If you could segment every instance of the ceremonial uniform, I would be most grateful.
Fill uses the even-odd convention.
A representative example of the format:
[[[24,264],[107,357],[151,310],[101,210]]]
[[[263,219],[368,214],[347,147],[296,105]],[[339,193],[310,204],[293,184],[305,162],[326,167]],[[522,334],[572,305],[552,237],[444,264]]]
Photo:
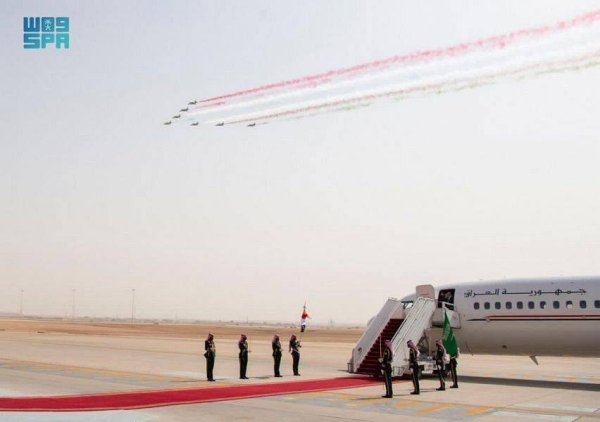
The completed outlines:
[[[274,359],[274,376],[277,377],[281,377],[280,370],[280,366],[282,355],[282,351],[281,344],[279,340],[279,336],[275,335],[272,342],[272,349],[273,351],[272,355]]]
[[[393,353],[391,349],[391,343],[388,339],[386,342],[386,346],[383,352],[383,356],[381,361],[386,391],[384,398],[393,398],[392,377],[392,371]]]
[[[214,338],[212,334],[209,334],[205,342],[205,351],[204,355],[206,359],[206,363],[207,379],[209,381],[215,381],[213,377],[213,372],[216,353],[216,347],[214,343]]]
[[[298,370],[300,358],[299,348],[301,347],[300,342],[297,341],[295,335],[292,335],[289,342],[289,351],[291,352],[293,360],[293,372],[294,376],[300,376]]]
[[[249,379],[246,377],[246,373],[248,361],[248,348],[247,337],[244,335],[242,335],[238,343],[239,352],[240,372],[240,379]]]
[[[440,383],[440,387],[436,390],[441,391],[445,391],[445,382],[444,378],[445,372],[445,364],[444,359],[446,352],[441,341],[441,340],[436,341],[437,348],[435,356],[436,365],[439,379]]]
[[[419,375],[418,352],[417,350],[409,345],[409,366],[412,372],[412,379],[414,391],[410,393],[416,395],[420,394]],[[413,342],[408,342],[411,343]]]
[[[453,384],[450,388],[458,388],[457,366],[457,359],[460,353],[458,349],[457,348],[456,354],[450,356],[450,368]]]

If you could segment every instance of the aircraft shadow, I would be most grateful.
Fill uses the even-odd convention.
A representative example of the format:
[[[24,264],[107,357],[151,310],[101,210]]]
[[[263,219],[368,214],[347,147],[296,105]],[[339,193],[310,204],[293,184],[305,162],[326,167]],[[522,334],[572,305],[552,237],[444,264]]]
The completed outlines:
[[[459,376],[459,383],[465,382],[466,383],[488,384],[525,387],[546,388],[571,390],[592,391],[600,392],[600,384],[584,383],[562,381],[540,380],[511,379],[509,378],[484,377],[474,376]]]

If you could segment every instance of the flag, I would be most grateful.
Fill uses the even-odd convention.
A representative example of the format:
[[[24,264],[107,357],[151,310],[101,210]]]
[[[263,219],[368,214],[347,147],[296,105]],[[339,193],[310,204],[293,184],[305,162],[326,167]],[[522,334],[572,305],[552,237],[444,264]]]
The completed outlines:
[[[447,353],[451,356],[455,356],[457,352],[458,348],[456,340],[454,336],[450,322],[448,318],[447,312],[444,312],[445,315],[443,328],[442,341]]]

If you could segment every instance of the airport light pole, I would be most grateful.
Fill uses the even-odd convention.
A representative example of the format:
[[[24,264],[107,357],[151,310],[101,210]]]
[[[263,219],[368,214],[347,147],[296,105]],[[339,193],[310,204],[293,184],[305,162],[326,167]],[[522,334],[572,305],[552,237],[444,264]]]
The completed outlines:
[[[135,288],[132,288],[132,306],[131,317],[131,321],[134,322],[135,320]]]
[[[76,289],[72,289],[72,318],[74,321],[76,313],[75,297]]]

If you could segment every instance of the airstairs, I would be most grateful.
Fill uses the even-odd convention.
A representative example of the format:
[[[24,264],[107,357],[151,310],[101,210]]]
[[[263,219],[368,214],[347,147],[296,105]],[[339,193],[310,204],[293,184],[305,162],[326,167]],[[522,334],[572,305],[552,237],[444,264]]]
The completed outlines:
[[[395,355],[393,363],[393,376],[399,376],[407,372],[408,364],[405,360],[408,356],[406,342],[410,339],[417,344],[426,330],[432,327],[432,317],[436,310],[436,300],[426,297],[418,297],[412,307],[404,308],[407,304],[396,299],[390,298],[378,314],[368,324],[367,328],[353,350],[351,359],[348,363],[348,371],[352,373],[359,373],[374,376],[381,376],[381,366],[379,359],[382,355],[385,340],[391,339]]]
[[[404,311],[402,302],[394,298],[389,298],[380,311],[375,317],[370,320],[364,333],[352,351],[352,356],[348,364],[348,371],[351,373],[361,373],[376,376],[380,375],[380,371],[378,359],[381,355],[381,351],[383,346],[382,342],[393,337],[404,318]]]
[[[408,360],[409,352],[406,344],[408,340],[412,340],[416,345],[425,331],[431,327],[432,321],[432,317],[436,310],[436,301],[432,299],[424,297],[419,297],[408,311],[407,315],[395,336],[392,338],[392,346],[395,354],[392,365],[393,369],[392,376],[400,376],[408,372]]]

